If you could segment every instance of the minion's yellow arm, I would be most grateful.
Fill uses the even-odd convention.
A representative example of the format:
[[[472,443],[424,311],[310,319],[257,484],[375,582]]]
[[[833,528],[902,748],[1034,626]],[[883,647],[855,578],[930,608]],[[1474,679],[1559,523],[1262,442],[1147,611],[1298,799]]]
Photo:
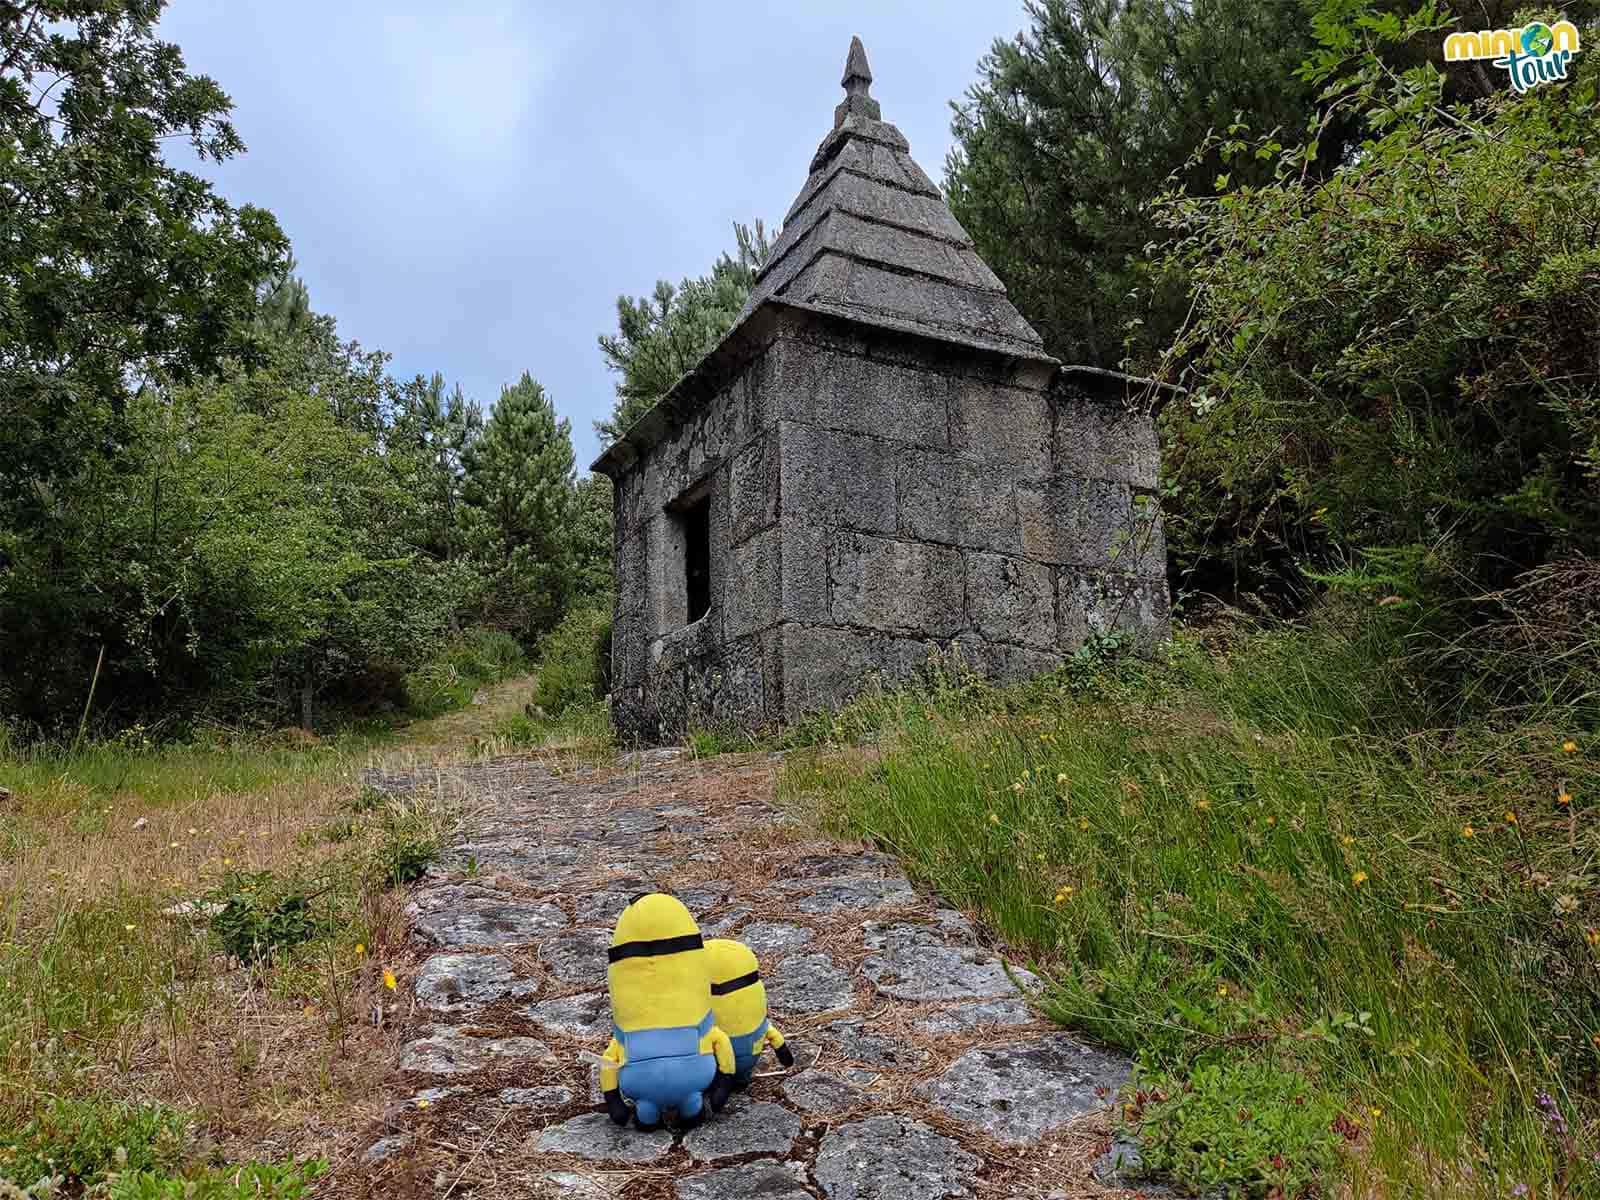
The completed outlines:
[[[618,1070],[625,1065],[625,1053],[620,1043],[614,1037],[601,1057],[607,1065],[602,1065],[600,1073],[600,1085],[603,1092],[611,1091],[619,1087]]]
[[[788,1067],[793,1065],[794,1060],[792,1051],[786,1050],[785,1039],[778,1027],[769,1021],[767,1031],[763,1039],[764,1043],[772,1048],[779,1061],[783,1066]]]
[[[710,1033],[711,1047],[715,1057],[718,1071],[731,1076],[736,1070],[735,1057],[730,1037],[720,1027],[714,1025]]]

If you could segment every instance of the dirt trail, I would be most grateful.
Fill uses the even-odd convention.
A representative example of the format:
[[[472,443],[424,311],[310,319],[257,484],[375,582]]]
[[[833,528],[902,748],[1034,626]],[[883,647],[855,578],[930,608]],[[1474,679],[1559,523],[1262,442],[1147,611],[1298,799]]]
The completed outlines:
[[[374,1194],[582,1198],[938,1200],[948,1197],[1069,1197],[1131,1194],[1097,1179],[1107,1141],[1104,1104],[1128,1072],[1127,1060],[1066,1036],[1029,1009],[1027,972],[1011,971],[969,919],[912,888],[892,858],[809,834],[784,820],[771,801],[777,757],[745,754],[695,762],[674,751],[652,751],[603,767],[569,768],[522,758],[408,770],[391,764],[367,773],[372,786],[402,794],[420,787],[449,787],[466,803],[463,836],[435,875],[414,890],[408,910],[416,968],[404,980],[396,1100],[382,1126],[368,1130],[358,1167]],[[633,895],[651,889],[672,891],[694,912],[705,934],[739,937],[759,955],[771,1011],[798,1059],[787,1073],[766,1057],[750,1090],[688,1134],[615,1128],[604,1113],[592,1060],[610,1037],[605,951],[615,918]]]

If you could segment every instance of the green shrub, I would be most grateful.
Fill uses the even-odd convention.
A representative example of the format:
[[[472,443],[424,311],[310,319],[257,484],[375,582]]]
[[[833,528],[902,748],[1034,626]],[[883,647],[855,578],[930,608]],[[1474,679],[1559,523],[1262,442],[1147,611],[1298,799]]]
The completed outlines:
[[[226,952],[249,966],[270,961],[278,951],[309,941],[320,931],[310,907],[311,897],[300,883],[281,879],[269,870],[254,872],[229,871],[215,888],[202,897],[205,903],[221,906],[210,917],[210,928]]]
[[[416,717],[430,717],[467,706],[480,687],[501,681],[525,669],[526,663],[521,646],[510,634],[498,630],[474,629],[460,635],[448,643],[431,660],[407,674],[405,684],[408,710]]]
[[[396,805],[385,810],[381,835],[376,852],[380,878],[383,886],[402,886],[421,878],[431,864],[437,860],[441,851],[441,842],[437,825],[428,811],[420,807]]]
[[[1308,1086],[1298,1072],[1268,1061],[1200,1065],[1183,1079],[1157,1073],[1140,1076],[1123,1111],[1125,1124],[1138,1138],[1143,1166],[1150,1174],[1169,1177],[1183,1188],[1204,1194],[1223,1187],[1229,1194],[1259,1197],[1275,1194],[1290,1200],[1307,1194],[1334,1166],[1342,1139],[1339,1105],[1335,1100]]]
[[[258,1163],[207,1169],[181,1177],[145,1171],[129,1172],[116,1176],[109,1189],[110,1200],[299,1200],[310,1195],[310,1187],[327,1169],[326,1163],[319,1160],[301,1164],[270,1165]]]
[[[611,616],[609,603],[576,608],[569,612],[541,644],[534,704],[549,716],[560,716],[571,708],[593,703],[604,696],[609,686]]]
[[[1374,631],[1339,614],[1329,627],[1227,632],[1219,650],[1182,636],[1158,662],[1119,662],[1086,694],[1060,674],[1013,688],[928,688],[866,694],[834,717],[815,719],[816,741],[877,739],[877,757],[790,755],[780,786],[844,834],[876,841],[954,904],[980,911],[1011,944],[1028,951],[1049,982],[1040,1002],[1051,1017],[1136,1053],[1145,1067],[1175,1080],[1252,1055],[1302,1063],[1363,1121],[1361,1165],[1400,1195],[1426,1184],[1430,1163],[1494,1163],[1498,1178],[1546,1193],[1563,1177],[1570,1195],[1595,1185],[1600,1114],[1591,1083],[1600,1041],[1600,910],[1593,891],[1594,807],[1600,787],[1596,704],[1518,713],[1518,720],[1439,729],[1412,723],[1427,713]],[[1539,1086],[1571,1106],[1574,1150],[1556,1144],[1533,1103]]]
[[[28,1189],[41,1180],[59,1177],[68,1188],[88,1188],[103,1182],[114,1169],[151,1170],[168,1169],[181,1160],[190,1131],[190,1119],[183,1113],[158,1105],[127,1105],[98,1100],[57,1100],[34,1115],[25,1125],[11,1133],[0,1131],[0,1180]]]

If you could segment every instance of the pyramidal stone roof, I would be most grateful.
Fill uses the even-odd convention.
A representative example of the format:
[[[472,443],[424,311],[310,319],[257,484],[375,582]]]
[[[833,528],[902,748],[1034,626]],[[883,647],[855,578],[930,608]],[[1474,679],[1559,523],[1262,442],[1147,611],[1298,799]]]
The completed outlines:
[[[865,324],[914,333],[1026,358],[1053,362],[1036,333],[1009,302],[1002,284],[974,250],[972,240],[946,205],[936,186],[910,156],[908,141],[895,126],[882,120],[879,102],[870,96],[871,70],[860,38],[853,38],[841,82],[847,95],[835,110],[834,125],[811,160],[809,178],[784,219],[782,231],[757,279],[738,324],[769,300],[846,317]]]
[[[592,469],[613,476],[625,471],[703,401],[720,368],[732,361],[767,312],[791,307],[846,319],[861,325],[937,339],[986,352],[1057,366],[1039,337],[1009,302],[1002,284],[974,250],[972,240],[948,208],[935,185],[910,157],[908,141],[895,126],[882,120],[879,103],[869,95],[872,76],[860,38],[852,39],[841,83],[847,95],[835,110],[834,124],[813,157],[807,181],[784,219],[782,230],[734,326],[710,352],[592,464]]]

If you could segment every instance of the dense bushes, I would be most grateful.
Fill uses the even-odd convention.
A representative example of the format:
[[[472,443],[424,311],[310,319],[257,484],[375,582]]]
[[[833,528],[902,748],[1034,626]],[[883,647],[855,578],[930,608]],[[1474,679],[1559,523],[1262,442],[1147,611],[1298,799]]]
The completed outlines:
[[[548,715],[557,716],[576,706],[593,704],[609,691],[611,616],[610,603],[591,603],[572,610],[541,644],[534,703]]]
[[[1225,568],[1244,586],[1306,591],[1308,567],[1385,576],[1387,595],[1444,602],[1496,591],[1526,572],[1563,558],[1600,553],[1600,368],[1593,351],[1600,320],[1600,110],[1595,102],[1600,60],[1580,54],[1570,81],[1519,95],[1506,86],[1471,105],[1449,102],[1437,56],[1443,26],[1425,7],[1404,18],[1343,0],[1319,5],[1314,20],[1321,45],[1305,73],[1327,87],[1325,113],[1360,114],[1365,141],[1324,180],[1305,172],[1328,154],[1318,127],[1302,146],[1292,131],[1256,137],[1236,127],[1219,139],[1225,162],[1213,195],[1169,195],[1160,213],[1177,240],[1172,260],[1193,280],[1193,316],[1168,355],[1170,367],[1193,393],[1166,411],[1167,473],[1177,486],[1167,525],[1178,569],[1220,586]],[[1276,159],[1278,180],[1252,187],[1232,167]],[[1455,629],[1499,616],[1492,606],[1454,608]],[[1433,46],[1433,57],[1401,71],[1390,65],[1416,45]]]

